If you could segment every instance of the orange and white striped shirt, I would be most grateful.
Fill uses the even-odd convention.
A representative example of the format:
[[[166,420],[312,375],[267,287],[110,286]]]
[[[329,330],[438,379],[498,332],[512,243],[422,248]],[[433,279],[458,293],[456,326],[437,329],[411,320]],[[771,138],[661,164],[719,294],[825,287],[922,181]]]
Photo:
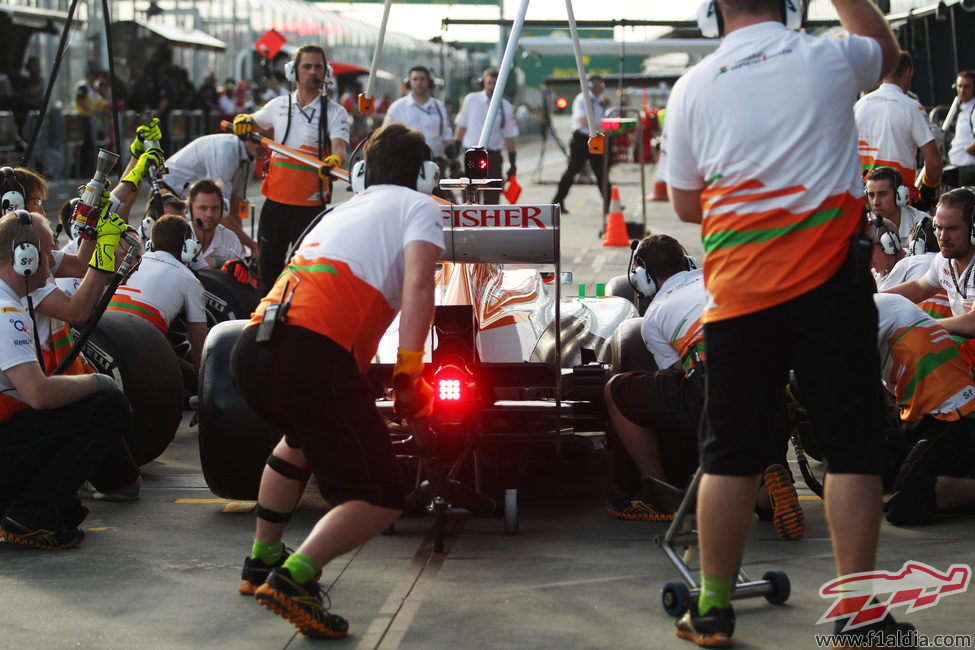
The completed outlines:
[[[704,273],[708,299],[703,320],[710,322],[745,315],[785,302],[821,285],[834,275],[846,258],[853,233],[862,227],[861,209],[864,198],[860,179],[852,105],[858,92],[872,86],[880,76],[881,52],[876,40],[844,33],[815,37],[787,30],[781,22],[769,21],[738,29],[724,38],[720,47],[677,81],[670,94],[658,177],[678,189],[701,192]]]
[[[691,368],[697,348],[703,339],[702,315],[706,297],[703,270],[691,270],[674,274],[664,282],[648,307],[643,319],[641,330],[644,341],[653,356],[658,368],[662,370],[680,363],[686,373]]]
[[[168,326],[181,311],[185,313],[188,324],[206,322],[203,287],[195,275],[170,253],[162,251],[152,251],[144,254],[138,268],[129,278],[124,286],[119,286],[108,306],[109,310],[123,311],[140,316],[154,325],[165,335],[168,331]]]
[[[943,420],[951,421],[975,411],[975,380],[957,345],[944,327],[905,297],[895,294],[875,294],[874,298],[878,311],[878,347],[880,354],[883,381],[898,402],[901,420],[916,421],[927,415]]]
[[[413,240],[429,242],[444,250],[440,207],[430,196],[396,185],[372,186],[336,207],[312,229],[252,316],[251,325],[259,324],[268,305],[290,300],[285,322],[325,335],[355,355],[360,372],[366,373],[382,336],[400,308],[405,270],[403,251]]]

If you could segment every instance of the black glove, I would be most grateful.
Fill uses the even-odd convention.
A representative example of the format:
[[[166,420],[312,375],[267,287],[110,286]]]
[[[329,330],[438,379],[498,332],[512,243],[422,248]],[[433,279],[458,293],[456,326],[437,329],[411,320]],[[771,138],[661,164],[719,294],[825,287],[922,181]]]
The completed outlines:
[[[920,199],[916,203],[914,207],[924,212],[928,212],[935,204],[937,200],[937,196],[938,186],[932,187],[922,183],[920,187]]]
[[[509,168],[507,172],[507,176],[516,176],[516,165],[517,151],[508,151]]]
[[[455,140],[445,144],[445,156],[449,159],[455,159],[459,152],[459,142]]]

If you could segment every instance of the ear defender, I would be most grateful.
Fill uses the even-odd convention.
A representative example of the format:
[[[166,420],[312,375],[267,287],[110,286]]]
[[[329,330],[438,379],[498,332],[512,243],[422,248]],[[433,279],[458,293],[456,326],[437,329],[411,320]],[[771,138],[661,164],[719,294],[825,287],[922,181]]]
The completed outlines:
[[[655,279],[645,266],[638,265],[631,268],[630,275],[630,284],[636,291],[646,298],[652,299],[656,293],[658,289]]]
[[[189,265],[195,261],[201,250],[200,243],[192,239],[186,239],[183,243],[181,254],[181,260],[184,264]]]
[[[30,276],[38,271],[40,260],[40,253],[37,245],[34,240],[34,234],[31,215],[26,211],[19,209],[14,212],[17,216],[20,224],[20,232],[17,238],[13,243],[11,253],[11,262],[14,272],[22,276]]]
[[[426,160],[421,164],[416,181],[416,191],[426,194],[431,194],[438,186],[440,175],[440,169],[436,162],[430,160]]]
[[[366,188],[366,169],[365,160],[359,160],[354,164],[350,173],[350,186],[355,194],[361,193]]]

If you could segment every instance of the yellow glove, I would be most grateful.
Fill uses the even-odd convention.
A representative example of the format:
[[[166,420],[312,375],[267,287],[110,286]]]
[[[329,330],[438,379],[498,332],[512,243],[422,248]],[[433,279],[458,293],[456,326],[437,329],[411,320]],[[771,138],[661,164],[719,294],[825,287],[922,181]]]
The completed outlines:
[[[115,273],[115,253],[118,247],[121,236],[126,230],[128,226],[117,214],[110,214],[99,219],[97,226],[97,232],[95,248],[89,265],[97,270],[111,273]]]
[[[233,121],[233,134],[237,136],[245,136],[253,132],[253,123],[250,114],[238,114]]]
[[[157,148],[152,148],[140,155],[138,161],[131,171],[121,180],[127,182],[133,184],[137,190],[148,167],[153,166],[157,167],[161,165],[163,156],[162,150]]]
[[[336,155],[328,155],[323,161],[326,167],[319,168],[318,172],[321,178],[328,179],[330,175],[329,170],[341,166],[342,162],[340,157]]]
[[[424,350],[414,351],[405,350],[401,346],[397,352],[397,359],[394,366],[393,376],[403,373],[413,377],[418,376],[422,371],[424,367],[423,358]]]
[[[400,390],[394,390],[394,411],[400,415],[413,419],[428,417],[432,414],[434,398],[433,390],[429,384],[421,375],[424,366],[423,359],[424,350],[414,351],[406,350],[400,347],[397,353],[397,359],[393,369],[394,385],[396,385],[396,378],[400,375],[407,375],[410,379],[409,386]]]
[[[136,130],[136,137],[130,145],[130,153],[135,157],[140,156],[145,150],[144,145],[145,141],[161,141],[163,137],[159,128],[159,118],[153,118],[150,122],[148,126],[139,126]]]

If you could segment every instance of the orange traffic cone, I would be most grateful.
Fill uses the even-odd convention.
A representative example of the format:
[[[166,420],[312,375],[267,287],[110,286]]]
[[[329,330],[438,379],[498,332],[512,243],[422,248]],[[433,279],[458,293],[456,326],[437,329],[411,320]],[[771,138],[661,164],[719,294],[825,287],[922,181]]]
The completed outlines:
[[[615,246],[623,247],[629,246],[630,242],[627,231],[620,203],[618,188],[616,185],[612,187],[610,207],[606,219],[605,237],[602,244],[604,247]]]
[[[666,201],[668,200],[666,183],[658,180],[654,184],[652,199],[652,201]]]

